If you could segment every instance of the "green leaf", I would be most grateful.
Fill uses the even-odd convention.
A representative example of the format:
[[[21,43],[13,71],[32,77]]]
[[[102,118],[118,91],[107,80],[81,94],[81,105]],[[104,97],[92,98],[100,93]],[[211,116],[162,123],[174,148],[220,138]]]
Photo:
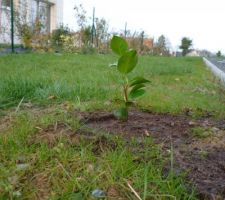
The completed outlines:
[[[146,86],[143,84],[139,84],[135,85],[131,90],[130,93],[134,92],[139,89],[144,88]]]
[[[133,79],[132,78],[130,85],[130,87],[134,86],[134,85],[146,83],[150,83],[150,81],[142,77],[137,77]]]
[[[128,50],[128,45],[126,41],[126,40],[121,37],[117,36],[113,36],[113,38],[112,38],[110,46],[113,52],[121,56]]]
[[[127,121],[128,119],[128,109],[125,107],[123,107],[119,109],[114,112],[114,116],[118,119],[123,121]]]
[[[120,57],[120,58],[118,62],[118,66],[117,67],[120,72],[126,74],[132,71],[135,67],[137,65],[138,59],[137,51],[135,50],[130,50],[126,52]]]
[[[129,96],[132,100],[133,99],[137,98],[143,95],[144,93],[145,95],[145,90],[143,89],[139,89],[137,90],[136,90],[132,92],[129,93]]]

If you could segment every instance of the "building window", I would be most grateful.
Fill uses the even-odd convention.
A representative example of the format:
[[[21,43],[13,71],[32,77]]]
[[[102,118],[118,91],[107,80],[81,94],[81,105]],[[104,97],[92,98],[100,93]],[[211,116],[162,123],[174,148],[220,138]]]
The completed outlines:
[[[10,0],[2,0],[2,6],[5,7],[10,7]]]

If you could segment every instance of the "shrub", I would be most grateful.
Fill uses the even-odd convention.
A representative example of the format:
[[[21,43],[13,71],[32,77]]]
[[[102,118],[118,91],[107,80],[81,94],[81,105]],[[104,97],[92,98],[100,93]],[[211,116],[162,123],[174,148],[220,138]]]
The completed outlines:
[[[79,50],[79,46],[77,42],[78,40],[78,36],[75,34],[71,35],[61,35],[61,47],[64,52],[71,53],[77,53]]]
[[[60,26],[60,27],[52,32],[51,42],[54,47],[62,47],[63,43],[63,39],[62,36],[69,36],[71,35],[70,30],[69,28],[63,25]]]
[[[21,39],[22,44],[24,48],[31,48],[32,38],[33,32],[32,27],[27,24],[22,24],[18,29],[18,33]]]
[[[51,39],[50,34],[38,34],[40,35],[35,35],[32,39],[32,47],[34,50],[46,52],[51,52],[52,50],[50,40]]]
[[[128,118],[128,108],[134,104],[133,100],[145,94],[145,84],[149,82],[151,82],[150,81],[142,77],[136,77],[130,80],[128,79],[127,74],[133,71],[133,70],[136,66],[138,62],[138,56],[137,51],[132,49],[128,49],[128,45],[126,41],[122,38],[114,35],[111,41],[111,48],[113,52],[120,56],[117,62],[117,63],[110,65],[117,67],[118,71],[122,74],[124,81],[124,83],[122,87],[123,89],[123,96],[124,98],[122,107],[114,113],[117,118],[121,120],[126,121]]]

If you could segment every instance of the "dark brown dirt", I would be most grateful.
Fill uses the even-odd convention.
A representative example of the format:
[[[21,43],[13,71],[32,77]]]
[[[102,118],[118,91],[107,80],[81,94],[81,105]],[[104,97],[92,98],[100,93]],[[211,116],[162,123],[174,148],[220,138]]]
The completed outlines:
[[[126,122],[122,122],[114,118],[112,114],[106,112],[76,113],[80,118],[82,122],[88,127],[95,130],[115,134],[121,135],[127,139],[134,137],[138,138],[149,137],[153,137],[156,143],[162,146],[163,151],[169,150],[173,147],[175,163],[175,172],[188,172],[187,177],[196,187],[200,199],[225,199],[225,120],[220,121],[216,121],[212,119],[202,119],[194,120],[186,116],[177,116],[169,114],[160,114],[143,112],[138,110],[130,110],[129,120]],[[201,127],[210,131],[210,136],[203,138],[198,138],[193,136],[192,131],[193,127]]]

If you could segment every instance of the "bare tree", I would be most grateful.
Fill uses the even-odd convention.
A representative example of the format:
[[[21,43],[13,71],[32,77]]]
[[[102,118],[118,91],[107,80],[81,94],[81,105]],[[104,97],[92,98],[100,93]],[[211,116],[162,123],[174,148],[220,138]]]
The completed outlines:
[[[105,19],[104,18],[98,19],[100,18],[96,18],[96,46],[97,48],[101,48],[103,44],[106,44],[107,45],[108,40],[109,36],[108,29],[108,25]]]
[[[156,55],[166,56],[170,55],[169,46],[169,42],[167,38],[163,35],[161,35],[158,39],[154,46],[153,52],[155,56]]]
[[[74,7],[76,20],[78,26],[80,30],[84,28],[86,26],[87,20],[86,13],[87,13],[83,7],[82,4],[78,4],[80,5]]]

